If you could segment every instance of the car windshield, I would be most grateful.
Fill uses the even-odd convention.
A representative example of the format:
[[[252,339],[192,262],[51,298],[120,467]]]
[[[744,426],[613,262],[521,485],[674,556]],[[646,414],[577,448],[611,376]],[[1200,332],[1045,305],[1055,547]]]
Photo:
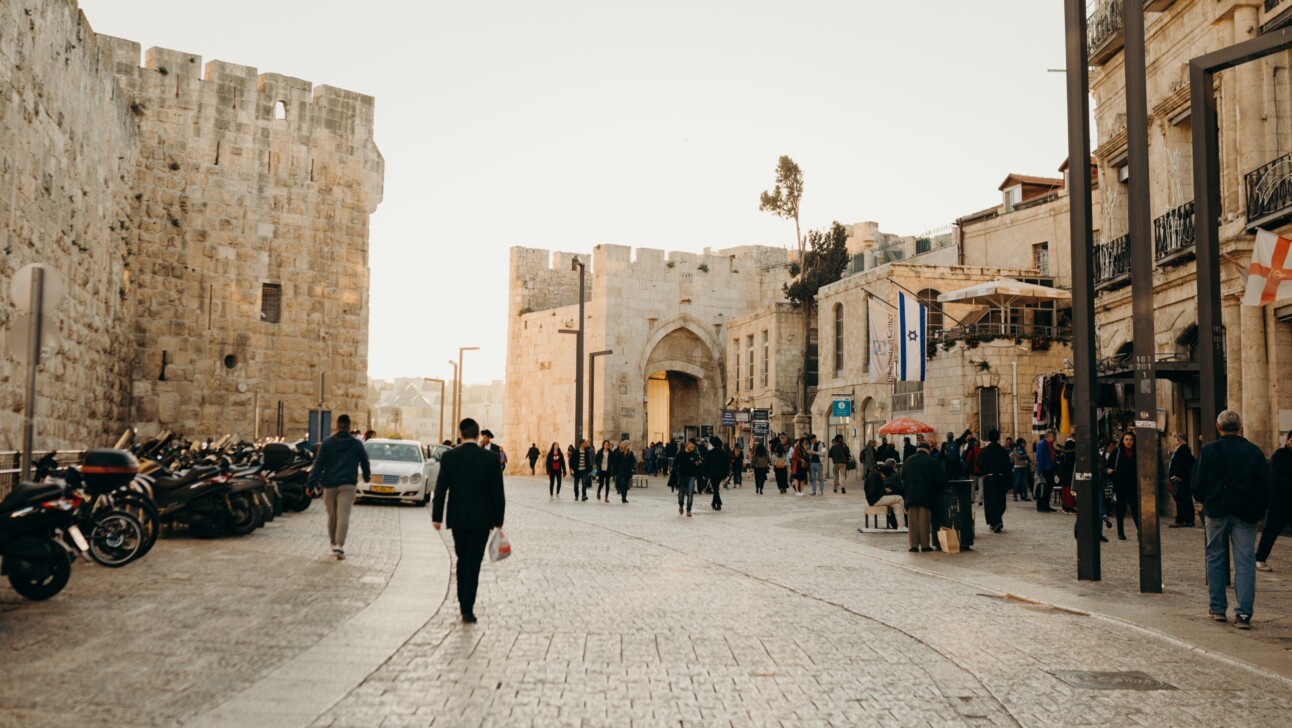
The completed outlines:
[[[368,442],[365,447],[370,460],[405,462],[421,462],[420,449],[417,445],[398,443],[390,443]]]

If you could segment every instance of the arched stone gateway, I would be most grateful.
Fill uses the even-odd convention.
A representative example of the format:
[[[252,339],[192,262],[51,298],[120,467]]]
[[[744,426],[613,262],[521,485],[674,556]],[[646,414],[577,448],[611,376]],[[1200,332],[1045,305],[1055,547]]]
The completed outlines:
[[[645,384],[644,398],[646,416],[640,436],[643,442],[666,441],[676,436],[697,437],[705,427],[719,428],[723,390],[721,353],[715,342],[707,340],[691,326],[681,323],[669,328],[664,328],[651,339],[642,368],[642,377]]]

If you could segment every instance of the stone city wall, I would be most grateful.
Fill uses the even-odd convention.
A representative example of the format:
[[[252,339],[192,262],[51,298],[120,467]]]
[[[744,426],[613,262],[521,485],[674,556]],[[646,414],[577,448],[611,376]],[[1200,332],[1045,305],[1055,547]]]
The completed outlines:
[[[5,283],[20,264],[40,259],[63,272],[69,295],[55,317],[64,345],[44,367],[37,426],[39,446],[80,447],[103,444],[128,422],[146,432],[168,428],[197,436],[227,431],[254,435],[258,401],[260,433],[269,435],[279,400],[285,404],[289,434],[305,430],[307,410],[323,398],[323,407],[364,418],[367,352],[368,218],[381,200],[383,161],[373,142],[372,98],[217,61],[204,65],[196,54],[153,48],[142,67],[137,43],[95,34],[72,0],[15,0],[0,7],[5,32],[0,35],[0,77],[11,91],[0,103],[4,255],[0,277]],[[13,367],[0,381],[0,448],[20,430],[21,378]],[[9,325],[13,311],[0,308],[0,325]]]
[[[115,80],[112,57],[73,2],[5,1],[0,8],[0,89],[0,192],[0,329],[10,330],[17,315],[8,298],[13,273],[28,263],[42,262],[56,269],[63,282],[64,300],[49,316],[61,342],[39,369],[35,429],[38,448],[77,448],[110,444],[129,419],[130,267],[137,243],[133,236],[132,209],[138,131],[126,97]],[[8,337],[0,337],[6,364],[0,371],[0,450],[16,449],[20,445],[26,375],[9,349]]]
[[[753,246],[692,254],[599,244],[585,260],[587,271],[585,354],[612,349],[614,354],[598,358],[596,376],[588,381],[595,389],[594,419],[588,433],[593,439],[617,439],[625,431],[636,444],[646,438],[645,382],[653,371],[676,368],[699,379],[702,402],[712,403],[711,423],[717,426],[724,388],[724,329],[729,319],[783,297],[780,286],[788,279],[785,250]],[[512,443],[538,442],[544,451],[553,440],[567,446],[574,435],[575,336],[557,333],[577,326],[578,273],[570,270],[571,254],[513,247],[511,269],[506,428]],[[690,341],[684,356],[677,355],[678,336]]]

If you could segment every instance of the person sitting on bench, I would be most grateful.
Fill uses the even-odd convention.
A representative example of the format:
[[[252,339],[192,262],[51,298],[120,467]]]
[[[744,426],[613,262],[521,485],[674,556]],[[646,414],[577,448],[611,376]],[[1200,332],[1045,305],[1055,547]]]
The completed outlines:
[[[905,511],[903,496],[903,485],[900,477],[896,471],[896,462],[891,459],[878,467],[866,480],[864,490],[867,502],[871,506],[884,506],[889,508],[888,525],[895,529],[904,521]],[[899,515],[904,517],[899,519]]]

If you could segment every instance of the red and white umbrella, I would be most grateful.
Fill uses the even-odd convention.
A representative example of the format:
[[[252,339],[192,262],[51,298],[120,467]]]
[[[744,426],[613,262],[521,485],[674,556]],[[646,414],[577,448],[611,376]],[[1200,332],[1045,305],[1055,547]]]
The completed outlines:
[[[899,418],[888,423],[879,429],[879,434],[884,435],[903,435],[930,434],[936,432],[931,426],[915,420],[907,418]]]

